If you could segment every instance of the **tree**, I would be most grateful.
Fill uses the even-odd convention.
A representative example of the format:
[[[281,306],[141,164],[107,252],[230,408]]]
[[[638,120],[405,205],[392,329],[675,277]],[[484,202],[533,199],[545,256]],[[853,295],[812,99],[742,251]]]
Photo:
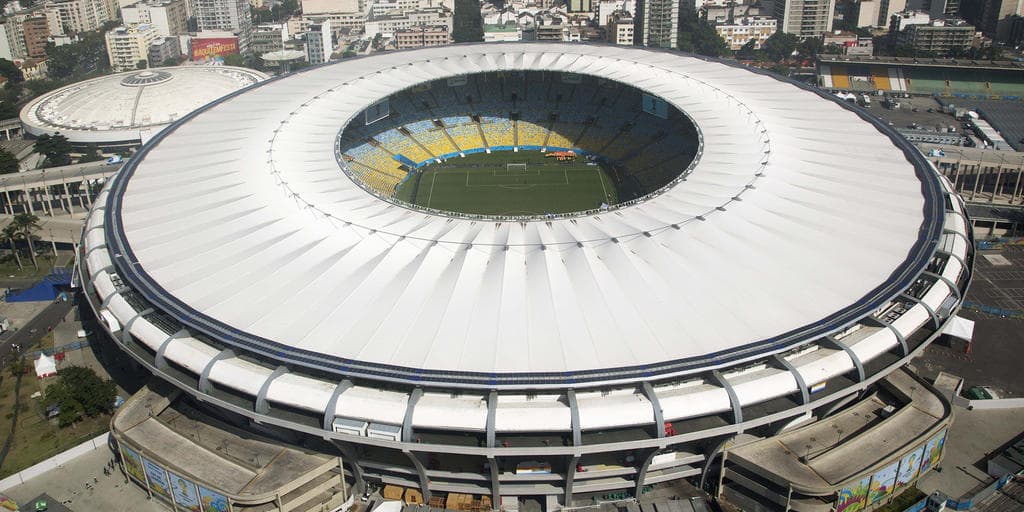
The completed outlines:
[[[20,271],[24,269],[16,245],[16,239],[19,235],[17,227],[12,224],[9,224],[4,227],[2,232],[3,236],[7,241],[13,257],[19,270]]]
[[[0,58],[0,76],[6,77],[8,85],[20,83],[24,81],[23,73],[17,66],[15,63],[9,60]]]
[[[140,70],[147,69],[148,67],[148,61],[145,59],[139,59],[141,60],[137,61],[136,68]]]
[[[0,149],[0,174],[8,174],[17,173],[19,169],[19,163],[15,155],[6,150]]]
[[[776,62],[780,62],[789,58],[796,49],[799,43],[798,37],[793,34],[788,34],[781,31],[777,31],[768,38],[762,45],[762,49],[769,60]]]
[[[69,426],[80,420],[83,415],[91,417],[108,413],[113,409],[113,404],[116,394],[116,387],[113,381],[101,379],[91,368],[73,366],[58,370],[57,381],[47,387],[45,396],[47,405],[58,405],[61,410],[58,420],[59,426],[64,427]]]
[[[751,39],[741,47],[736,53],[736,57],[739,59],[748,60],[752,60],[757,58],[756,39]]]
[[[455,0],[454,5],[454,12],[452,20],[453,26],[452,36],[456,43],[465,42],[482,42],[484,37],[483,28],[483,21],[478,0]]]
[[[88,145],[86,149],[83,153],[81,157],[76,161],[79,163],[84,163],[100,161],[106,158],[100,153],[95,145]]]
[[[15,227],[20,236],[26,240],[29,248],[29,254],[33,264],[34,268],[38,269],[38,263],[36,257],[32,236],[34,231],[40,228],[38,216],[28,213],[19,213],[14,216],[11,221],[11,225]]]
[[[70,159],[71,145],[66,137],[58,133],[51,136],[47,134],[40,135],[35,143],[35,151],[45,156],[49,165],[54,166],[70,165]]]
[[[707,21],[699,19],[693,9],[681,9],[679,19],[679,35],[677,41],[677,46],[679,50],[712,57],[719,57],[730,53],[728,45],[725,41]]]
[[[799,44],[798,51],[801,56],[806,59],[812,59],[817,57],[819,53],[821,53],[824,48],[824,44],[822,38],[812,37],[804,40]]]

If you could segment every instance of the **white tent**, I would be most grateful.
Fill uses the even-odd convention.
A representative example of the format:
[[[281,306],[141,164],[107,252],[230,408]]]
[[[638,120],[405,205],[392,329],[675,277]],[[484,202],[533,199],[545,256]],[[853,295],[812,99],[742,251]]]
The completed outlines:
[[[57,374],[57,370],[54,358],[41,353],[39,358],[34,362],[36,375],[39,379]]]
[[[972,339],[974,330],[975,322],[971,320],[957,316],[954,316],[943,329],[943,334],[944,334],[970,342]]]

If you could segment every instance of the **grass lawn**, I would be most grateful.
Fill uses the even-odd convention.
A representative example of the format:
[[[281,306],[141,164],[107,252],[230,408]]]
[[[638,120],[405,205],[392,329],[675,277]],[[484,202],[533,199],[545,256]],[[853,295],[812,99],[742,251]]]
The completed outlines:
[[[41,278],[49,274],[54,265],[54,259],[52,253],[37,256],[37,261],[39,269],[34,268],[31,261],[25,253],[21,257],[23,269],[19,270],[15,260],[11,254],[9,248],[6,244],[0,244],[0,278],[25,279],[30,279]]]
[[[31,398],[32,394],[43,389],[43,383],[36,379],[33,372],[23,377],[20,393],[21,397],[16,432],[10,451],[0,467],[0,479],[27,468],[59,453],[84,442],[108,430],[110,415],[103,415],[86,419],[71,427],[59,429],[54,421],[47,420],[42,402],[39,398]],[[5,368],[0,379],[0,445],[7,439],[12,420],[15,400],[14,392],[16,379]]]
[[[400,186],[396,194],[398,199],[425,207],[463,213],[491,215],[540,215],[597,209],[602,203],[613,204],[617,203],[617,191],[610,177],[597,165],[590,165],[582,156],[571,162],[559,162],[538,151],[479,153],[451,159],[446,162],[427,166]],[[509,167],[505,164],[525,164],[525,169],[520,166]]]

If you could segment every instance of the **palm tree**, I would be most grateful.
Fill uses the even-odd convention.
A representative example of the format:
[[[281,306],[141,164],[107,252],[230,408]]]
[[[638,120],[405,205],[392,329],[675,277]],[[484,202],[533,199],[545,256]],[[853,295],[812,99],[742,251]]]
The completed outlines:
[[[34,268],[38,270],[38,265],[32,239],[33,231],[40,228],[38,216],[28,213],[21,213],[14,216],[12,220],[11,225],[15,226],[20,235],[26,239],[29,248],[29,252]]]
[[[20,272],[23,268],[17,248],[15,240],[20,234],[17,227],[12,224],[9,224],[3,228],[2,235],[8,242],[13,255]]]

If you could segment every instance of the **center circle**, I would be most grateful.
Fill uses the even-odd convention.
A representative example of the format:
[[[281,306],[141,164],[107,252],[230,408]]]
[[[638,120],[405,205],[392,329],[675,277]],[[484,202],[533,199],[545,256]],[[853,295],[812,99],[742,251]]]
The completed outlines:
[[[336,154],[342,168],[355,181],[373,193],[407,207],[456,215],[508,219],[581,214],[606,210],[635,203],[684,179],[694,164],[702,143],[699,129],[686,113],[659,97],[628,84],[587,75],[545,71],[483,72],[440,79],[407,88],[376,102],[355,116],[340,132]]]

